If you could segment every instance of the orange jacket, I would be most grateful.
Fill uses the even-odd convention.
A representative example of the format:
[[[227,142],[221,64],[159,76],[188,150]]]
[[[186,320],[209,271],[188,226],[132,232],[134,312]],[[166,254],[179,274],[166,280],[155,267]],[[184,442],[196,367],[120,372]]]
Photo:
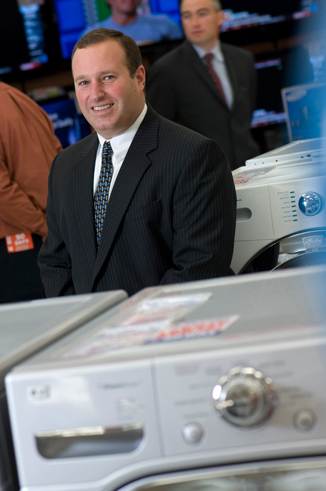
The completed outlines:
[[[47,234],[46,216],[47,184],[49,170],[53,159],[62,148],[60,143],[55,135],[52,122],[43,109],[24,93],[0,81],[0,240],[6,236],[26,232],[38,234],[44,238]]]

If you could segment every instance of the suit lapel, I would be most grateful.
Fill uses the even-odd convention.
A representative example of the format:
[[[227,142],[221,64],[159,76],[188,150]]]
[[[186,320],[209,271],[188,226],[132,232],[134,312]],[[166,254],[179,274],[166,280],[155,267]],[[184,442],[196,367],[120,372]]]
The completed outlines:
[[[226,108],[228,108],[220,92],[216,86],[212,78],[209,74],[203,62],[189,42],[185,41],[184,45],[185,53],[188,59],[188,63],[193,69],[197,74],[199,78],[203,81],[208,88],[219,100]]]
[[[94,225],[93,206],[93,188],[94,168],[96,155],[98,144],[98,139],[95,133],[85,148],[78,163],[75,166],[73,172],[73,181],[74,203],[76,210],[77,220],[80,231],[81,241],[83,242],[87,255],[90,266],[92,269],[95,265],[96,251]]]
[[[131,144],[121,168],[111,194],[106,213],[102,234],[95,265],[93,280],[94,282],[112,246],[116,234],[129,205],[146,169],[151,165],[151,159],[146,155],[157,146],[157,135],[159,120],[154,111],[148,106],[148,111]]]

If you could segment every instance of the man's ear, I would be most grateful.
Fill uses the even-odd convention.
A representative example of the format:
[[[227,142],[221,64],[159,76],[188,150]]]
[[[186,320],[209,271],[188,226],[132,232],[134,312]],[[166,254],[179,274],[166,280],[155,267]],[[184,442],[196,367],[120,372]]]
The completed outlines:
[[[137,69],[134,77],[138,83],[140,87],[145,87],[146,75],[145,69],[143,65],[140,65]]]
[[[217,13],[218,25],[219,28],[222,24],[224,20],[224,14],[223,10],[219,10]]]

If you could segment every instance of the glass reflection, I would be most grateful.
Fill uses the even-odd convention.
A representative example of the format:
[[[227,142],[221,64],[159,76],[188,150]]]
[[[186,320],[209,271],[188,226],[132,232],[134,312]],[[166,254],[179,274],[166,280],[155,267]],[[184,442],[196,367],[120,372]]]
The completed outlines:
[[[236,475],[237,471],[232,472],[231,468],[227,471],[216,472],[216,477],[211,477],[213,472],[209,472],[210,478],[203,478],[203,474],[199,477],[192,476],[192,478],[184,475],[183,479],[178,473],[173,482],[173,478],[165,479],[158,479],[154,482],[139,486],[139,485],[128,489],[138,491],[206,491],[325,491],[326,475],[326,468],[321,468],[302,470],[299,469],[300,463],[291,470],[258,470],[244,471]],[[326,467],[326,462],[320,467]]]

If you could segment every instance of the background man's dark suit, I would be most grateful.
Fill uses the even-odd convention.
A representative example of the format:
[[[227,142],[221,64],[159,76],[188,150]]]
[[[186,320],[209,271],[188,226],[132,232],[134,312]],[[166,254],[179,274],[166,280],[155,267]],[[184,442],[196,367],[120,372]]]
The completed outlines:
[[[95,157],[98,145],[97,134],[92,135],[61,152],[55,159],[50,172],[47,214],[49,233],[38,258],[47,296],[109,290],[121,288],[131,294],[147,286],[180,282],[227,275],[233,252],[236,202],[233,180],[225,155],[217,143],[160,117],[150,107],[129,149],[118,176],[109,201],[99,250],[96,255],[93,209],[93,178]]]
[[[190,43],[186,40],[178,47],[156,61],[149,71],[147,82],[147,99],[158,113],[172,120],[219,142],[228,157],[231,168],[234,169],[245,164],[245,160],[259,154],[258,147],[251,134],[249,127],[255,104],[256,82],[256,76],[252,54],[242,49],[229,45],[221,43],[221,47],[224,55],[226,67],[233,90],[234,101],[231,111],[226,105],[202,61]]]

